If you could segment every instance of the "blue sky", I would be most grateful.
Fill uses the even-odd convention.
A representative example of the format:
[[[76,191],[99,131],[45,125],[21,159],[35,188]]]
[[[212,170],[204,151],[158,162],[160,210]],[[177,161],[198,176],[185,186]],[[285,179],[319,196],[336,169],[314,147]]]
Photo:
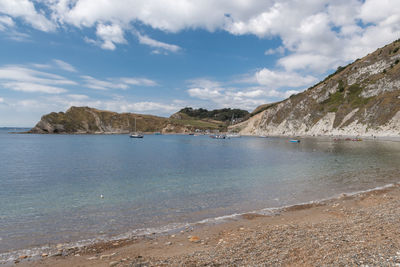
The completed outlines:
[[[0,0],[0,126],[33,126],[42,115],[54,111],[64,111],[71,106],[88,106],[120,112],[132,112],[168,116],[186,106],[201,107],[210,109],[226,107],[242,108],[250,111],[259,105],[280,100],[305,89],[322,79],[337,68],[365,55],[386,44],[400,38],[400,6],[397,0],[300,0],[205,0],[199,1],[179,0]]]

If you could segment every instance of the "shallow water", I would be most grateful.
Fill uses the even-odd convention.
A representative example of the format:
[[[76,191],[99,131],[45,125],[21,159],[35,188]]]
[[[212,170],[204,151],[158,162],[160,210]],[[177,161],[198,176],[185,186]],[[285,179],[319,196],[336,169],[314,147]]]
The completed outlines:
[[[345,192],[354,192],[400,181],[400,143],[380,141],[346,142],[335,142],[329,139],[302,139],[300,144],[291,143],[285,138],[267,138],[245,137],[226,140],[212,139],[206,136],[148,135],[141,139],[131,139],[124,135],[40,135],[8,134],[6,130],[0,130],[0,253],[50,244],[79,241],[100,236],[111,237],[137,229],[155,228],[178,223],[194,222],[209,218],[273,207],[277,207],[326,198]]]

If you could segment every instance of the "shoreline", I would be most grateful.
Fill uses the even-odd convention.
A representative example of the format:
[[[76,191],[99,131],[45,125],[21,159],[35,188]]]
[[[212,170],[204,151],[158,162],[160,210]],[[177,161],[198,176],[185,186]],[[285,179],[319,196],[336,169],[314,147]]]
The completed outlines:
[[[295,136],[291,135],[268,135],[264,136],[258,135],[248,135],[244,134],[240,136],[247,137],[252,137],[275,138],[313,138],[317,139],[322,138],[330,138],[328,139],[337,138],[344,138],[336,141],[346,141],[345,138],[362,138],[361,142],[362,141],[385,141],[400,142],[400,135],[381,135],[377,136],[365,135],[320,135],[316,136],[310,135],[299,135]],[[10,134],[15,134],[52,135],[97,135],[95,136],[104,135],[129,135],[130,133],[111,132],[93,133],[35,133],[27,131],[28,132],[7,132]],[[163,133],[159,135],[192,135],[186,132],[185,133],[179,132],[175,133]],[[155,135],[159,132],[144,132],[143,135]],[[229,132],[222,132],[219,134],[229,134]],[[207,134],[203,133],[199,135],[211,135],[212,133]]]
[[[86,266],[109,266],[110,262],[116,264],[112,266],[130,266],[123,264],[146,262],[157,265],[165,261],[167,265],[175,265],[183,263],[191,265],[187,261],[191,259],[192,253],[199,253],[199,258],[194,265],[206,259],[210,254],[235,244],[232,240],[227,243],[225,239],[219,237],[226,236],[226,230],[233,236],[242,236],[245,241],[253,236],[246,236],[249,232],[253,233],[260,227],[271,232],[273,225],[283,227],[282,221],[295,219],[296,223],[302,225],[307,224],[309,220],[316,220],[315,223],[320,223],[322,219],[332,218],[332,211],[335,219],[339,213],[344,213],[341,209],[337,212],[337,208],[344,206],[352,209],[364,206],[364,202],[371,198],[375,198],[375,205],[386,201],[389,206],[395,202],[400,203],[400,184],[392,184],[359,192],[349,193],[327,199],[278,208],[268,209],[262,209],[277,212],[270,212],[266,215],[259,213],[263,210],[225,216],[227,220],[211,223],[202,223],[208,219],[194,223],[178,230],[163,233],[146,235],[100,242],[80,247],[68,247],[58,246],[58,251],[52,255],[48,253],[35,257],[26,257],[22,254],[17,261],[19,266],[69,266],[73,265]],[[396,214],[400,227],[400,204]],[[256,264],[256,262],[238,262],[238,264]],[[289,262],[269,262],[273,264],[285,264]],[[387,194],[391,195],[391,202],[387,201]],[[224,262],[223,264],[233,265],[235,262]],[[210,258],[208,264],[216,263]],[[396,241],[399,246],[400,234]],[[398,249],[400,255],[400,246]]]
[[[314,139],[323,138],[343,138],[343,140],[338,140],[343,142],[345,138],[362,138],[362,141],[370,140],[375,141],[396,141],[394,142],[400,141],[400,135],[380,135],[376,136],[366,135],[329,135],[331,134],[323,135],[264,135],[253,135],[241,134],[241,136],[246,137],[253,137],[276,138],[316,138]],[[72,133],[36,133],[27,131],[25,132],[7,132],[10,134],[22,134],[45,135],[93,135],[97,136],[106,135],[129,135],[131,132],[98,132],[86,133],[82,132]],[[159,135],[191,135],[191,132],[169,132],[167,133],[162,133]],[[160,132],[143,132],[144,135],[155,135]],[[212,135],[212,133],[200,133],[200,135]],[[220,134],[229,134],[229,132],[220,132]]]

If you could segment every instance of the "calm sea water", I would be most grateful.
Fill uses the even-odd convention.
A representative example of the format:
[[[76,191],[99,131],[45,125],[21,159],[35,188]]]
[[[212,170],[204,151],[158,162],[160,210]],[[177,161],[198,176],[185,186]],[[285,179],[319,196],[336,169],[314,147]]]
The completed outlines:
[[[8,134],[4,129],[0,131],[0,253],[52,244],[77,241],[101,236],[111,237],[137,229],[155,228],[178,223],[193,222],[225,215],[293,204],[335,196],[341,193],[368,189],[400,181],[400,143],[377,141],[349,142],[335,142],[329,139],[304,139],[298,144],[289,143],[286,138],[267,138],[245,137],[226,140],[217,140],[204,136],[147,135],[142,139],[131,139],[125,135],[40,135]]]

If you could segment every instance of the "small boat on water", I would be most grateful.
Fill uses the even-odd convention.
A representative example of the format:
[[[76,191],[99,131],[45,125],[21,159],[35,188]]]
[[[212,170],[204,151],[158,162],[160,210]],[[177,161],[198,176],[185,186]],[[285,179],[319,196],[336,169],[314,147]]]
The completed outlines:
[[[216,134],[214,135],[210,135],[210,138],[217,139],[224,139],[228,138],[224,135],[220,134]]]
[[[300,143],[300,140],[296,139],[292,139],[288,141],[291,143]]]
[[[231,138],[239,138],[242,136],[240,134],[236,133],[228,133],[226,136],[226,137]]]
[[[130,138],[143,138],[144,137],[143,134],[137,133],[132,133],[131,135],[130,133]]]
[[[135,132],[131,134],[130,133],[130,138],[143,138],[144,136],[143,134],[136,132],[136,117],[135,119],[135,128],[134,126]]]

